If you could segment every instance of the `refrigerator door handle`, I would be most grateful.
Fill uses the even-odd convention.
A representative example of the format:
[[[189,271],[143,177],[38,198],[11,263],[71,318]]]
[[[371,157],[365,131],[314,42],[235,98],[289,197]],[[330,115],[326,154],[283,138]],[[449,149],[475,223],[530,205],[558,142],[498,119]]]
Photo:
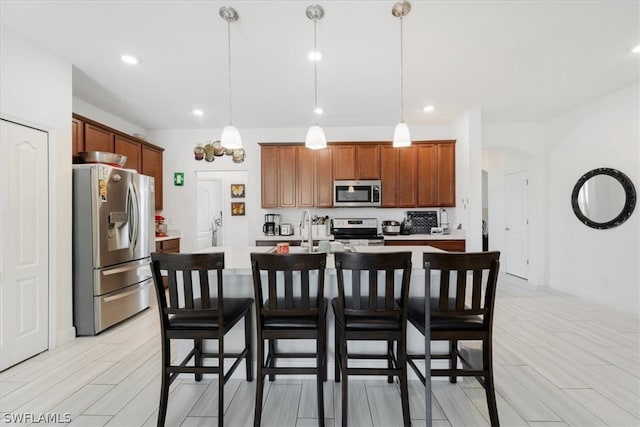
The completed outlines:
[[[104,298],[104,302],[108,302],[124,298],[131,295],[139,292],[143,289],[149,287],[152,283],[152,279],[137,285],[132,289],[126,292],[122,292],[112,296]]]
[[[137,246],[139,238],[139,200],[135,185],[131,182],[129,185],[128,194],[129,214],[131,221],[132,225],[130,229],[130,233],[131,249],[135,251],[135,249]]]
[[[132,265],[123,266],[115,268],[105,269],[104,269],[102,273],[104,276],[108,276],[138,269],[149,265],[149,263],[147,262],[144,262],[140,263],[136,263]]]

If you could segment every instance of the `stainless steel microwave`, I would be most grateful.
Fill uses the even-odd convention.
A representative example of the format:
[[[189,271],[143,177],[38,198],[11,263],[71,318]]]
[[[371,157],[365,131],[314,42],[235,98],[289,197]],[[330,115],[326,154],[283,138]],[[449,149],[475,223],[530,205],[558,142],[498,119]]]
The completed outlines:
[[[381,180],[334,180],[333,203],[333,207],[379,207],[381,204]]]

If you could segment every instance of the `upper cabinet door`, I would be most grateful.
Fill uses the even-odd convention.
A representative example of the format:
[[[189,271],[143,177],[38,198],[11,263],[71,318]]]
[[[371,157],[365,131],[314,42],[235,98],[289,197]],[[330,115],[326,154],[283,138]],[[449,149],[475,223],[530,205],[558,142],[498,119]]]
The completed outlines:
[[[155,210],[161,210],[163,206],[163,178],[162,151],[158,149],[155,149],[144,144],[141,151],[142,161],[141,170],[142,168],[142,174],[154,177],[155,193],[154,192],[155,200]]]
[[[119,135],[115,135],[114,152],[120,154],[127,156],[127,160],[123,168],[134,169],[140,173],[142,170],[142,157],[142,144],[133,140],[125,138]]]
[[[315,171],[314,166],[315,155],[316,151],[308,149],[304,146],[295,146],[295,155],[297,163],[297,207],[314,207],[314,195],[315,191],[314,178]]]
[[[424,145],[418,145],[417,149],[418,153],[418,206],[423,207],[434,207],[438,206],[437,201],[437,148],[435,144],[426,144]]]
[[[72,159],[74,163],[77,161],[78,153],[84,151],[84,123],[80,120],[72,117]]]
[[[417,205],[418,169],[418,160],[415,147],[411,146],[412,147],[394,148],[397,152],[398,166],[396,193],[397,207],[414,207]]]
[[[279,200],[278,193],[278,146],[269,146],[263,145],[261,148],[261,192],[262,208],[273,208],[278,207]]]
[[[106,130],[88,123],[84,123],[84,130],[85,144],[84,149],[86,151],[93,151],[114,152],[114,134]]]
[[[455,187],[456,178],[455,173],[455,142],[438,144],[438,205],[444,207],[455,207],[456,196]]]
[[[357,179],[356,162],[356,145],[346,144],[340,144],[338,145],[334,145],[331,149],[333,157],[333,180],[352,180]]]
[[[380,179],[380,145],[376,144],[361,144],[357,146],[356,158],[357,160],[356,166],[357,168],[356,179],[363,180],[371,179],[374,180]]]
[[[315,157],[315,162],[314,166],[315,174],[315,182],[314,205],[316,207],[333,207],[333,191],[332,158],[332,147],[327,147],[326,149],[316,150],[314,151]]]
[[[296,146],[280,146],[278,153],[279,181],[279,193],[280,201],[279,206],[284,207],[296,207],[297,199],[296,195],[297,179],[297,175],[296,150]]]
[[[397,207],[398,162],[398,150],[389,145],[385,145],[380,148],[380,163],[381,195],[381,207]]]

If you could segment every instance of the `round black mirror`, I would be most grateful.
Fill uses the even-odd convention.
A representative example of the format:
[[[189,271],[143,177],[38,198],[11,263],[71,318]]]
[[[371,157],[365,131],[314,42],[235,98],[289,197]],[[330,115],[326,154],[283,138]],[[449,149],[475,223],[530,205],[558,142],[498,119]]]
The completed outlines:
[[[597,229],[607,229],[615,227],[625,222],[633,212],[636,202],[636,193],[634,185],[625,174],[615,169],[607,168],[598,168],[588,172],[579,179],[574,187],[571,198],[572,207],[577,218],[587,226]]]

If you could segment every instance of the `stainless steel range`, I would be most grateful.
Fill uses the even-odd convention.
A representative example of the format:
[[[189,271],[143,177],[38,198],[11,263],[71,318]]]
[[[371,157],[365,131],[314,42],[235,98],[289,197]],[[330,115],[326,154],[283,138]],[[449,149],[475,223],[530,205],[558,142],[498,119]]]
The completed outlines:
[[[331,225],[332,233],[336,241],[353,246],[363,245],[378,246],[384,245],[384,238],[378,231],[378,220],[375,218],[334,218]]]

